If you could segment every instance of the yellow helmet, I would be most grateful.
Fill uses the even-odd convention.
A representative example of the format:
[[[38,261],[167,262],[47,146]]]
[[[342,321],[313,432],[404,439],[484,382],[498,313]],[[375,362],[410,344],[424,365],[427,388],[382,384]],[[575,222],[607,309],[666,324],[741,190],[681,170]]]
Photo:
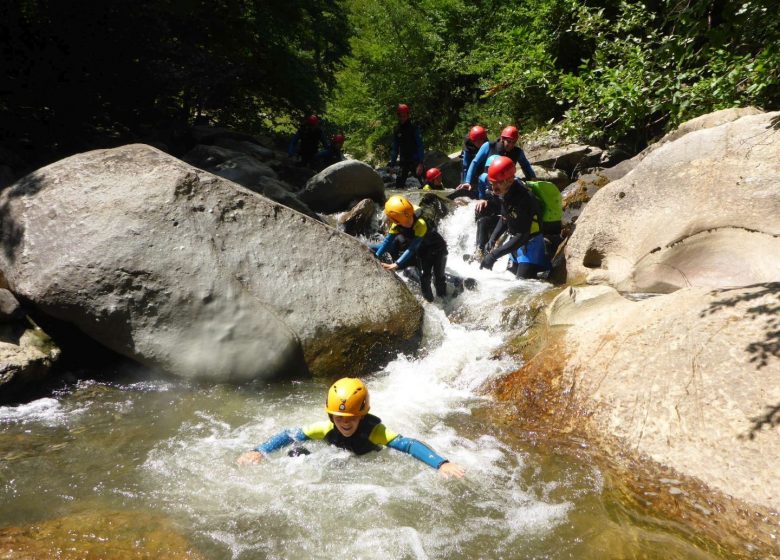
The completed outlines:
[[[338,416],[363,416],[367,415],[370,407],[368,390],[365,385],[360,379],[354,378],[343,378],[333,383],[328,392],[326,402],[326,411],[330,414]]]
[[[414,208],[407,198],[395,194],[386,201],[384,210],[385,214],[394,221],[402,224],[412,222],[414,221]]]

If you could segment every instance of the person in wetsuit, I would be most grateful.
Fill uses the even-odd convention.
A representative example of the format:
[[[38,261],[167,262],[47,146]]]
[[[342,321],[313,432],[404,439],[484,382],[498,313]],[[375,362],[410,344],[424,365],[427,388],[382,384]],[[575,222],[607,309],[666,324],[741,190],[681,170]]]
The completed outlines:
[[[315,161],[315,168],[321,170],[344,160],[344,156],[342,151],[345,138],[342,133],[337,133],[332,136],[328,148],[317,153],[314,159]]]
[[[404,197],[396,195],[389,198],[385,205],[385,214],[392,223],[385,238],[374,253],[379,259],[386,251],[393,255],[398,253],[397,246],[400,242],[406,244],[406,250],[392,263],[382,263],[382,267],[391,271],[400,270],[411,265],[416,265],[420,272],[420,286],[423,297],[430,302],[434,299],[431,284],[432,276],[437,295],[443,299],[446,295],[446,279],[445,270],[448,253],[446,241],[436,230],[432,221],[423,217],[421,209],[415,207]]]
[[[492,269],[497,259],[507,254],[514,253],[529,242],[532,236],[540,236],[541,208],[536,198],[520,179],[515,177],[515,163],[508,157],[500,156],[491,163],[488,169],[488,177],[495,196],[488,199],[477,201],[477,207],[497,206],[501,218],[498,222],[487,244],[492,250],[484,256],[480,264],[480,268]],[[518,264],[517,277],[534,278],[539,269],[532,263]],[[508,230],[508,238],[500,247],[494,247],[495,243],[504,232]]]
[[[438,168],[434,167],[427,170],[426,175],[426,184],[424,185],[422,190],[428,191],[433,190],[443,190],[444,186],[442,180],[442,171]]]
[[[384,446],[406,453],[430,466],[446,477],[462,478],[466,472],[461,466],[450,462],[425,444],[415,439],[407,438],[388,429],[379,418],[369,413],[370,401],[368,389],[359,378],[342,378],[335,382],[328,391],[325,408],[330,420],[311,424],[305,427],[281,431],[254,449],[241,455],[237,461],[240,466],[261,463],[269,453],[298,442],[313,440],[322,440],[339,448],[348,450],[358,455],[380,450]]]
[[[328,147],[324,133],[320,125],[320,118],[313,114],[305,120],[291,140],[288,149],[288,155],[291,157],[298,156],[302,164],[310,167],[313,163],[321,145],[324,149]]]
[[[396,111],[399,124],[394,128],[389,167],[396,167],[396,161],[400,168],[396,176],[396,188],[404,188],[407,177],[411,174],[422,184],[421,178],[423,171],[424,147],[419,127],[410,120],[410,110],[407,104],[398,104]]]

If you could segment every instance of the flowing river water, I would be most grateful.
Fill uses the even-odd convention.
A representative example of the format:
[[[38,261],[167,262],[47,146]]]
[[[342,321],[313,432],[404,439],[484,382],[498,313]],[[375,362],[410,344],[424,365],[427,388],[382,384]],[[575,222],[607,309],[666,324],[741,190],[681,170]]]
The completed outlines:
[[[509,334],[523,326],[528,302],[550,287],[542,281],[518,281],[504,270],[504,258],[490,271],[481,271],[461,258],[473,248],[473,210],[462,206],[440,226],[450,246],[449,269],[478,280],[478,287],[446,303],[425,304],[424,341],[416,355],[399,355],[384,368],[364,374],[371,393],[372,411],[394,431],[424,441],[468,472],[463,480],[447,480],[413,458],[389,449],[358,458],[317,441],[306,444],[312,454],[293,457],[279,451],[258,467],[237,467],[235,457],[280,430],[323,420],[327,380],[306,380],[247,386],[206,386],[156,377],[143,370],[127,372],[119,381],[79,380],[49,397],[18,406],[0,407],[0,558],[15,558],[13,550],[38,550],[41,558],[58,551],[62,558],[175,558],[178,550],[191,550],[193,557],[215,559],[318,558],[405,559],[499,558],[514,559],[707,559],[724,557],[695,545],[695,536],[620,502],[600,469],[585,457],[534,444],[529,436],[489,420],[498,405],[485,390],[487,384],[518,367],[517,358],[497,353]]]

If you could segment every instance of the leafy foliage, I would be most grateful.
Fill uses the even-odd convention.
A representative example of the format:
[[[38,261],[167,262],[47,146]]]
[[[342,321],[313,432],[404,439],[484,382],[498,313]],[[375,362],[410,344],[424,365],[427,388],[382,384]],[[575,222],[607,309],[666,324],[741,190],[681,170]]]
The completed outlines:
[[[658,135],[686,120],[714,110],[733,106],[756,105],[769,110],[780,106],[780,17],[771,0],[648,0],[644,3],[621,0],[526,0],[522,2],[403,0],[388,2],[354,0],[347,3],[354,34],[351,40],[352,52],[337,75],[337,87],[328,105],[328,116],[350,132],[350,150],[359,155],[382,154],[394,120],[391,108],[398,102],[409,102],[423,128],[427,146],[448,150],[458,147],[468,127],[478,122],[488,127],[493,137],[505,123],[523,124],[525,131],[557,122],[570,138],[601,144],[622,143],[637,151]]]

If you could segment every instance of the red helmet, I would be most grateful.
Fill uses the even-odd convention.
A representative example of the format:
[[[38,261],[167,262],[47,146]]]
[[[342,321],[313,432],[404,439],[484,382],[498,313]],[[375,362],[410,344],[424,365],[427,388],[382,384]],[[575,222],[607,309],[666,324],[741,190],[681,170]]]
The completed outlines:
[[[438,178],[442,176],[441,170],[435,167],[427,170],[426,175],[426,179],[428,182],[432,182]]]
[[[397,107],[396,112],[398,116],[406,115],[407,117],[409,114],[409,108],[407,104],[399,104]]]
[[[488,169],[488,178],[490,182],[500,182],[515,177],[515,162],[511,159],[505,156],[499,156],[491,163]]]
[[[519,131],[517,127],[511,125],[504,128],[501,133],[501,138],[506,138],[511,139],[517,141],[519,137]]]
[[[306,121],[308,125],[314,127],[318,125],[319,123],[319,118],[314,114],[313,114],[308,117],[307,117]]]
[[[331,142],[335,144],[341,145],[344,143],[345,139],[344,135],[340,133],[336,133],[338,134],[334,134],[331,138]]]
[[[482,126],[476,125],[469,130],[468,137],[473,143],[479,140],[487,140],[487,134],[486,130]]]

